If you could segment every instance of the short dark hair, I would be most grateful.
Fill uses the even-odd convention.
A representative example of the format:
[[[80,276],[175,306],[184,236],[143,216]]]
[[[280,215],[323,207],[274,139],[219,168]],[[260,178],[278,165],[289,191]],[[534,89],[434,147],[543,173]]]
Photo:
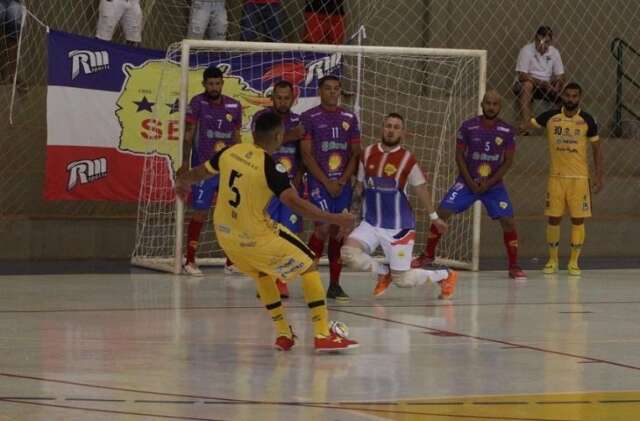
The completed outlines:
[[[538,28],[536,32],[536,35],[541,37],[545,37],[547,36],[551,39],[553,39],[553,32],[550,26],[545,26],[543,25]]]
[[[339,83],[340,85],[340,80],[337,76],[333,75],[328,75],[319,79],[318,86],[319,87],[321,88],[327,81],[335,81]]]
[[[293,84],[290,82],[286,80],[281,80],[274,84],[273,88],[272,93],[275,93],[276,89],[287,88],[291,89],[293,92]]]
[[[570,82],[563,88],[563,92],[570,89],[574,90],[578,90],[581,95],[582,93],[582,88],[578,83],[574,82]]]
[[[399,119],[402,123],[402,124],[404,128],[405,122],[405,121],[402,115],[399,114],[394,112],[390,112],[392,113],[387,114],[384,119],[385,121],[389,118],[394,118]]]
[[[274,112],[269,111],[259,114],[254,122],[254,135],[256,139],[261,139],[266,137],[270,135],[273,131],[282,126],[282,120],[280,116]]]
[[[203,75],[203,81],[205,81],[211,78],[223,78],[223,74],[221,70],[217,67],[215,66],[211,66],[204,70]]]

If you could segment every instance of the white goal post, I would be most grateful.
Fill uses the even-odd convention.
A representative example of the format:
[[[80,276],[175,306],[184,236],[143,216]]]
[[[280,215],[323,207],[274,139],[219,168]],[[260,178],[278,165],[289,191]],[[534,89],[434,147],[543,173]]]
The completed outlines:
[[[179,90],[179,139],[174,160],[182,163],[182,142],[185,130],[185,117],[189,100],[201,91],[194,90],[193,79],[211,64],[219,64],[217,57],[223,55],[226,60],[240,60],[245,56],[271,53],[286,57],[312,53],[334,55],[340,59],[340,74],[344,85],[349,85],[356,98],[346,99],[345,109],[358,104],[363,144],[369,144],[379,139],[382,117],[392,111],[404,115],[409,135],[406,142],[427,175],[435,206],[458,175],[455,160],[455,132],[462,121],[480,112],[480,101],[486,89],[486,50],[476,50],[308,44],[268,43],[225,41],[185,40],[168,48],[166,62],[180,66],[179,79],[162,76],[158,82],[158,103],[169,96],[166,92]],[[158,161],[150,157],[151,164],[145,166],[138,211],[136,244],[132,257],[132,265],[176,273],[181,272],[185,240],[185,213],[188,209],[182,201],[154,202],[150,193],[158,189],[170,189],[173,185],[156,177],[153,167]],[[450,231],[441,241],[437,262],[463,269],[478,270],[480,238],[480,203],[476,202],[471,212],[452,218]],[[217,265],[224,261],[209,224],[200,245],[197,261],[199,265]],[[424,209],[415,206],[418,218],[418,239],[427,238],[429,221]],[[424,242],[418,241],[413,253],[421,252]],[[243,128],[248,131],[249,121],[244,114]],[[230,75],[239,69],[226,69]],[[311,83],[317,83],[317,76]]]

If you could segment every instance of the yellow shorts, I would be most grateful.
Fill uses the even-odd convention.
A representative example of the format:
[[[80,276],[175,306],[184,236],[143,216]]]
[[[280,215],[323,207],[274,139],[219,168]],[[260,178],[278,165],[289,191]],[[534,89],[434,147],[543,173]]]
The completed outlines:
[[[569,213],[572,218],[588,218],[592,216],[592,211],[590,185],[588,178],[575,178],[549,177],[546,197],[545,216],[558,217],[563,216],[566,205],[569,209]]]
[[[311,249],[291,231],[282,225],[278,224],[272,233],[252,239],[243,238],[216,230],[218,242],[227,256],[241,272],[255,279],[261,274],[267,274],[280,279],[291,280],[306,272],[314,262],[315,255]]]

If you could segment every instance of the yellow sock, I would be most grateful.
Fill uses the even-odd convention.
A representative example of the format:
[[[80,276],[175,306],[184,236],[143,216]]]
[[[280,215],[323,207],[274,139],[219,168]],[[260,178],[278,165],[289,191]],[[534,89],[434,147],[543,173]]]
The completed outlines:
[[[270,314],[277,330],[278,336],[284,336],[291,337],[291,330],[284,314],[284,308],[281,301],[279,292],[275,282],[275,278],[268,275],[257,277],[256,281],[257,289],[261,300]]]
[[[579,225],[572,225],[571,234],[571,251],[569,264],[573,266],[578,266],[578,261],[584,241],[586,233],[584,223]]]
[[[560,225],[553,225],[547,224],[546,235],[547,239],[549,254],[549,260],[553,261],[558,262],[558,254],[560,235]]]
[[[317,271],[308,272],[302,275],[302,287],[305,300],[310,309],[314,330],[316,336],[329,336],[328,317],[328,312],[325,299],[326,294],[318,271]]]

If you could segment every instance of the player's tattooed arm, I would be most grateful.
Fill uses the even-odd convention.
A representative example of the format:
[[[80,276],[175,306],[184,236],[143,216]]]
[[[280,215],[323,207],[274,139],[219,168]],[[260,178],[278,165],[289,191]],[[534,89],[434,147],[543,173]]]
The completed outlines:
[[[363,198],[364,186],[363,182],[357,181],[354,188],[353,192],[351,208],[350,209],[352,214],[353,214],[357,217],[361,216]]]
[[[469,188],[472,192],[477,193],[479,189],[478,185],[471,176],[466,163],[465,154],[465,150],[461,148],[456,148],[456,163],[461,174],[465,182]]]
[[[350,158],[346,166],[342,176],[339,178],[338,183],[343,186],[349,183],[352,177],[355,173],[358,167],[358,163],[360,162],[361,148],[360,143],[349,143],[350,153]]]
[[[182,163],[178,173],[188,170],[191,156],[192,147],[196,132],[196,127],[193,123],[186,122],[185,133],[183,143],[183,150]]]
[[[604,182],[603,177],[603,157],[602,146],[600,141],[596,141],[591,143],[593,154],[594,167],[595,177],[593,184],[593,189],[594,193],[598,193],[602,190]]]

